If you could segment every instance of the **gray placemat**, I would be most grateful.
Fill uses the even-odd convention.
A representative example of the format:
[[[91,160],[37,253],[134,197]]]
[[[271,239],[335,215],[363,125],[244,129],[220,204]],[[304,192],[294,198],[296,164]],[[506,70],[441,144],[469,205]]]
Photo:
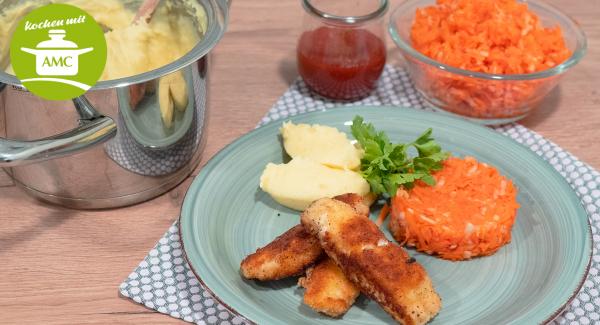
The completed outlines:
[[[175,222],[148,255],[120,286],[120,293],[147,307],[183,320],[200,324],[238,324],[245,323],[243,318],[232,314],[215,300],[200,284],[183,258],[177,224]],[[600,235],[597,230],[600,225],[600,174],[592,168],[558,146],[534,132],[518,124],[512,124],[496,128],[497,131],[527,146],[548,162],[568,181],[582,201],[592,224],[593,242],[593,257],[589,274],[581,291],[562,314],[555,320],[555,324],[583,324],[600,323],[600,277],[598,273],[600,269]],[[426,104],[416,91],[405,71],[387,65],[377,90],[369,97],[357,102],[333,102],[319,96],[311,94],[301,80],[297,80],[284,94],[261,121],[259,126],[269,122],[309,111],[322,110],[341,105],[393,105],[423,109],[428,109]]]

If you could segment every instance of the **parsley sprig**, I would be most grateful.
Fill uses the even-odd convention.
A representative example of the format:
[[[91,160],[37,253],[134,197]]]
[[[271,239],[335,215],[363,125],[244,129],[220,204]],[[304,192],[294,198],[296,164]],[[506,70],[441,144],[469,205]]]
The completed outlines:
[[[449,156],[448,152],[442,151],[441,146],[432,138],[432,128],[428,129],[413,142],[395,144],[391,143],[387,135],[382,131],[377,132],[371,123],[365,123],[361,116],[356,116],[351,127],[352,134],[364,150],[364,156],[361,161],[361,174],[368,182],[373,193],[377,195],[385,193],[391,197],[395,196],[397,189],[402,186],[407,189],[413,188],[415,180],[420,180],[431,186],[435,185],[435,179],[430,173],[442,169],[442,162]],[[412,147],[416,149],[418,156],[412,158],[408,150]]]

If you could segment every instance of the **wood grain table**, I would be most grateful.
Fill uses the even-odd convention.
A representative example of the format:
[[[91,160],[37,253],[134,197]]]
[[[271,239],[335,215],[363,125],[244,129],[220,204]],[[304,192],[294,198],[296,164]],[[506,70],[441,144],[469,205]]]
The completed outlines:
[[[193,178],[189,178],[175,189],[151,201],[132,207],[103,211],[74,211],[37,202],[15,187],[6,175],[0,171],[0,324],[174,324],[183,322],[155,312],[119,296],[118,285],[137,265],[177,217],[184,194]],[[209,108],[208,141],[203,162],[233,140],[252,129],[259,120],[296,77],[294,47],[300,30],[302,11],[299,0],[235,0],[231,9],[231,22],[227,33],[213,53],[212,59]],[[600,18],[600,0],[550,0],[558,7],[578,20],[587,34],[590,49],[583,61],[566,76],[557,90],[551,94],[540,109],[524,120],[523,124],[555,142],[595,168],[600,169]],[[402,64],[398,51],[389,43],[391,64]],[[5,124],[0,113],[0,125]]]

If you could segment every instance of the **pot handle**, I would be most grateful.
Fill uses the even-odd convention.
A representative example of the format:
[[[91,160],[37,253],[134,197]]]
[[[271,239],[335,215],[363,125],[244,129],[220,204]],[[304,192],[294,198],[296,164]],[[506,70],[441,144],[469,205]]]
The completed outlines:
[[[30,141],[19,141],[0,138],[0,167],[13,167],[62,157],[81,152],[94,146],[105,142],[115,136],[117,130],[116,125],[111,117],[104,116],[97,112],[88,100],[83,96],[73,99],[76,109],[80,116],[79,122],[79,126],[67,132],[47,138]]]

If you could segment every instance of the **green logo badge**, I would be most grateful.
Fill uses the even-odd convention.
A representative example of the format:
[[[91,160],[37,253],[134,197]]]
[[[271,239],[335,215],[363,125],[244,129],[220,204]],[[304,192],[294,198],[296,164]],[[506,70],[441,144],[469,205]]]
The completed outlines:
[[[29,91],[43,98],[51,100],[65,100],[74,98],[82,95],[96,83],[103,73],[107,57],[107,48],[103,30],[93,18],[84,11],[74,6],[63,4],[51,4],[32,11],[20,21],[13,35],[10,48],[11,61],[15,74]]]

